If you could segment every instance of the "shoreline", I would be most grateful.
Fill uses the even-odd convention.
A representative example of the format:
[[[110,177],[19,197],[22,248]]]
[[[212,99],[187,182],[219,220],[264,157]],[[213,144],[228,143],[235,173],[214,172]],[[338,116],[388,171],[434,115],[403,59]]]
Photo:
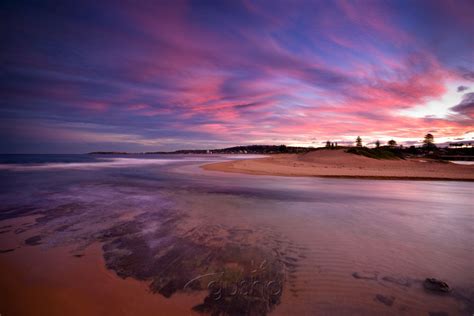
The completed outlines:
[[[199,167],[205,170],[212,171],[257,175],[296,177],[311,177],[380,180],[438,181],[457,181],[474,182],[474,165],[468,165],[440,162],[432,160],[409,159],[405,160],[381,160],[348,153],[341,150],[324,150],[305,154],[283,154],[254,159],[244,159],[237,161],[230,161],[206,164]]]

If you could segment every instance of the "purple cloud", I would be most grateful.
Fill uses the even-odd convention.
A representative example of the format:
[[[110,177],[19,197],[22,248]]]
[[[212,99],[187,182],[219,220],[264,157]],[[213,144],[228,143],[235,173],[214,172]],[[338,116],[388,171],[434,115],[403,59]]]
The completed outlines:
[[[453,111],[461,114],[463,114],[472,118],[474,118],[474,93],[470,92],[472,93],[465,93],[463,97],[461,102],[450,109]]]
[[[74,148],[93,150],[157,150],[242,144],[251,139],[265,143],[289,143],[312,144],[315,137],[322,140],[352,138],[352,134],[416,138],[425,131],[435,127],[441,135],[460,135],[473,123],[464,101],[453,108],[459,115],[428,119],[402,116],[400,110],[423,106],[427,101],[440,99],[447,91],[451,81],[468,85],[473,48],[472,1],[458,1],[455,6],[445,2],[419,1],[408,4],[383,2],[303,1],[290,5],[285,1],[230,1],[200,2],[183,0],[171,3],[123,1],[119,3],[85,1],[60,5],[52,1],[3,3],[4,44],[0,53],[2,63],[0,101],[0,151],[7,152],[13,147],[26,152],[33,148],[66,148],[64,143],[85,143]],[[464,93],[466,86],[461,85],[457,90]]]

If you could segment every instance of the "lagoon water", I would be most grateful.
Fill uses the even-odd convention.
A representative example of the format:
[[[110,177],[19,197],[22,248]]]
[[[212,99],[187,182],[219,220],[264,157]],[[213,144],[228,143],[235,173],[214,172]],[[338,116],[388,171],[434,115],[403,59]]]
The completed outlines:
[[[5,155],[0,157],[0,263],[5,267],[20,269],[29,261],[48,257],[48,262],[61,261],[66,269],[44,271],[22,270],[15,272],[23,278],[10,297],[19,297],[4,306],[10,312],[22,305],[20,297],[26,289],[33,300],[41,300],[41,296],[55,289],[47,287],[62,273],[61,287],[73,287],[81,276],[66,272],[69,260],[77,265],[93,262],[116,278],[117,284],[134,280],[143,284],[143,296],[164,299],[158,303],[170,313],[183,314],[181,302],[189,303],[185,313],[193,311],[265,314],[372,314],[415,315],[437,313],[471,315],[474,311],[474,235],[473,182],[401,181],[255,176],[204,171],[199,166],[208,162],[244,158],[237,156],[161,155],[111,156],[62,155]],[[246,289],[238,300],[233,290],[254,276],[260,281],[279,285],[269,293],[250,295]],[[429,276],[448,282],[454,291],[444,295],[427,292],[423,287],[423,280]],[[66,298],[71,301],[91,302],[94,291],[78,291]],[[124,304],[125,314],[136,313],[139,306],[116,300],[111,294],[109,306]],[[217,283],[225,290],[224,297],[216,296],[208,285]],[[35,292],[28,280],[40,278],[45,285]],[[0,289],[5,294],[10,283],[3,274]],[[54,304],[65,297],[48,296]],[[177,303],[172,306],[162,305],[167,300]],[[56,313],[67,312],[68,304]],[[187,302],[188,295],[198,302]],[[93,255],[100,259],[88,261]]]

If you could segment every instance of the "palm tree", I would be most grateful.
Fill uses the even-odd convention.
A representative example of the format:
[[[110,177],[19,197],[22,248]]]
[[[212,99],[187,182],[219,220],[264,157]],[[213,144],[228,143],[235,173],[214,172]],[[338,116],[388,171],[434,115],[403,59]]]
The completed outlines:
[[[376,148],[379,148],[380,146],[380,141],[378,140],[376,140],[375,144]]]
[[[362,147],[362,140],[360,136],[358,136],[356,140],[356,146],[358,147]]]

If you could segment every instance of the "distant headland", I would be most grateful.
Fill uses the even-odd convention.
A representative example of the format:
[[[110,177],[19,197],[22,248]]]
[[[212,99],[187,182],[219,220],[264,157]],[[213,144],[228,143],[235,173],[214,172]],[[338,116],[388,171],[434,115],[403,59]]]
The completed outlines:
[[[391,141],[386,145],[378,145],[374,148],[370,148],[362,146],[340,146],[336,143],[328,142],[325,147],[303,147],[280,145],[258,145],[238,146],[216,149],[188,149],[172,151],[159,151],[135,153],[119,151],[98,151],[87,153],[91,155],[127,155],[132,154],[136,155],[140,154],[143,155],[164,154],[168,155],[179,154],[259,154],[263,155],[282,154],[301,154],[326,149],[334,150],[338,149],[342,149],[349,153],[377,159],[387,159],[426,158],[438,160],[451,160],[474,161],[474,148],[470,146],[463,147],[459,146],[454,146],[438,147],[434,144],[419,146],[420,147],[412,146],[406,147],[397,145]]]

